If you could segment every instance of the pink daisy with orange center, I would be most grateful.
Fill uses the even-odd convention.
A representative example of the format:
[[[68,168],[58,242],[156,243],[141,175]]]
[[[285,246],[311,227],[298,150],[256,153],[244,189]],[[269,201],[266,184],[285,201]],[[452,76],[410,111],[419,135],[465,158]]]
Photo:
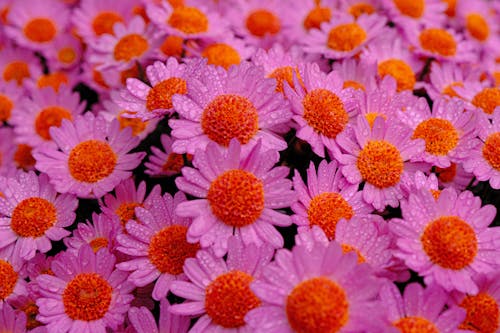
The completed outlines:
[[[440,24],[444,23],[445,19],[446,2],[441,0],[381,0],[382,6],[386,9],[388,17],[399,26],[403,26],[411,24]]]
[[[375,63],[363,61],[353,58],[347,58],[340,61],[334,62],[332,66],[333,71],[338,72],[343,81],[343,88],[351,88],[367,92],[371,91],[377,87],[377,83],[376,79],[377,73],[377,67]]]
[[[10,123],[12,115],[18,113],[17,109],[21,100],[23,96],[23,91],[13,82],[0,82],[0,123]]]
[[[26,275],[22,270],[24,262],[17,253],[11,253],[10,249],[7,250],[3,249],[0,252],[0,275],[2,278],[0,281],[0,306],[19,298],[19,297],[28,295],[27,283],[25,280]]]
[[[320,29],[322,23],[326,23],[331,21],[332,17],[339,9],[339,1],[335,0],[325,0],[321,1],[313,0],[306,0],[298,2],[292,1],[287,5],[291,7],[290,9],[285,17],[286,21],[291,22],[291,28],[289,32],[290,38],[294,43],[300,43],[312,29]]]
[[[41,65],[39,59],[34,54],[34,53],[23,48],[15,47],[8,45],[0,51],[0,71],[2,79],[7,82],[17,83],[20,87],[25,79],[32,79],[41,75],[42,71]]]
[[[472,81],[464,82],[464,86],[457,86],[455,89],[458,94],[466,101],[468,102],[470,108],[477,108],[481,110],[490,117],[500,105],[500,86],[494,86],[487,82],[481,82],[477,81]]]
[[[160,138],[162,149],[151,145],[151,150],[152,154],[149,155],[148,161],[144,164],[146,168],[145,173],[153,177],[169,177],[180,173],[182,168],[185,164],[185,160],[183,155],[172,152],[172,144],[173,140],[167,134],[162,134]],[[186,156],[187,161],[192,158],[191,154]]]
[[[358,18],[363,15],[369,15],[376,14],[381,12],[381,5],[379,0],[340,0],[338,6],[340,10],[349,14],[355,18]]]
[[[82,42],[75,37],[66,33],[59,38],[54,41],[54,46],[44,52],[46,56],[48,61],[49,67],[56,70],[61,69],[65,70],[77,67],[82,60],[83,54],[83,47]]]

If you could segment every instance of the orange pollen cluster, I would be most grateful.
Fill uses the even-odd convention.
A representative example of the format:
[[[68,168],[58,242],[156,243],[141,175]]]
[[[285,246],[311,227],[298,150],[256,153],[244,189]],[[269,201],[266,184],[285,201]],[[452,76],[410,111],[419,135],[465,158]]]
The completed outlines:
[[[442,92],[444,94],[450,97],[460,97],[456,92],[454,88],[455,87],[463,87],[463,83],[461,82],[453,82],[445,87]]]
[[[208,191],[207,198],[213,214],[227,225],[235,227],[241,227],[252,224],[259,218],[264,208],[264,189],[263,182],[250,172],[237,169],[229,170],[221,174],[212,182]]]
[[[5,301],[12,293],[17,283],[18,277],[18,273],[14,269],[10,263],[4,260],[0,259],[0,275],[2,278],[0,281],[0,301]]]
[[[156,109],[170,109],[173,107],[172,100],[172,96],[176,94],[187,94],[187,85],[185,80],[181,78],[176,77],[172,77],[162,81],[154,86],[150,89],[146,98],[146,106],[149,111],[152,111]]]
[[[22,311],[26,314],[27,320],[26,325],[26,329],[31,330],[35,328],[43,325],[42,323],[36,320],[36,316],[37,316],[39,312],[39,308],[38,307],[34,301],[29,301],[19,309]]]
[[[281,23],[279,18],[275,14],[270,11],[264,9],[256,10],[249,14],[246,20],[246,26],[249,32],[253,35],[257,37],[263,37],[266,35],[275,35],[280,31],[281,27]]]
[[[359,264],[367,262],[366,261],[366,259],[358,249],[348,244],[341,244],[342,250],[344,254],[350,252],[355,252],[357,255],[357,260]]]
[[[115,12],[109,11],[104,11],[97,14],[92,22],[92,28],[95,34],[95,35],[99,36],[105,34],[109,34],[113,35],[113,28],[114,24],[120,22],[125,22],[122,16]]]
[[[120,204],[116,210],[115,209],[115,214],[119,217],[121,225],[125,226],[128,221],[131,220],[136,220],[135,209],[137,207],[142,207],[144,206],[140,203],[134,202],[127,202]]]
[[[433,263],[447,269],[460,270],[471,264],[476,256],[478,249],[478,243],[474,229],[468,224],[460,218],[456,216],[443,216],[429,223],[425,228],[421,238],[421,242],[425,252]]]
[[[221,66],[227,69],[232,65],[236,65],[241,62],[241,58],[238,52],[231,46],[227,44],[221,43],[215,43],[210,45],[204,49],[201,55],[208,59],[208,64],[211,64]]]
[[[335,231],[337,222],[342,218],[349,220],[355,215],[352,207],[339,193],[331,192],[326,192],[315,196],[311,201],[307,211],[309,221],[311,226],[314,225],[318,225],[325,233],[329,239],[335,239]]]
[[[456,8],[456,4],[457,0],[441,0],[447,4],[447,8],[445,12],[446,15],[450,17],[454,17],[455,16]]]
[[[23,168],[21,169],[27,170],[31,168],[35,165],[36,161],[33,156],[32,153],[32,149],[33,148],[28,145],[24,144],[18,144],[17,148],[14,154],[14,160],[18,168]]]
[[[242,144],[246,144],[257,132],[259,128],[258,119],[258,111],[250,100],[245,97],[237,95],[228,94],[226,95],[219,95],[212,100],[204,109],[201,119],[201,127],[210,140],[214,141],[220,145],[224,146],[228,146],[231,139],[236,138]]]
[[[115,46],[113,53],[115,60],[120,61],[128,62],[135,58],[139,57],[149,49],[149,43],[145,38],[138,34],[130,34],[121,38]]]
[[[489,294],[485,292],[481,292],[475,296],[471,295],[467,295],[459,305],[467,311],[466,317],[459,328],[461,329],[484,333],[492,333],[497,332],[499,325],[499,320],[500,316],[499,305],[495,299]]]
[[[57,34],[57,30],[56,25],[51,19],[47,18],[36,18],[31,20],[24,26],[23,31],[24,35],[30,40],[34,42],[41,43],[49,42],[53,40]]]
[[[57,93],[61,84],[65,84],[68,85],[69,83],[69,79],[67,75],[62,72],[54,72],[54,73],[43,75],[38,79],[37,84],[38,88],[52,87]]]
[[[132,112],[124,110],[119,113],[117,117],[121,129],[128,127],[132,128],[132,133],[135,137],[136,136],[142,133],[145,129],[147,125],[147,121],[144,121],[139,118],[133,118],[125,117],[122,115],[127,114],[131,114]]]
[[[483,156],[488,163],[495,169],[500,171],[500,132],[495,132],[487,137],[483,147],[482,152]]]
[[[46,231],[54,225],[57,220],[57,211],[55,207],[52,203],[45,199],[37,197],[32,197],[23,200],[14,208],[11,219],[11,228],[16,234],[22,237],[31,237],[36,238],[44,235]]]
[[[471,34],[471,36],[480,41],[484,41],[488,39],[490,33],[488,24],[486,20],[485,20],[483,16],[477,13],[473,13],[466,16],[466,27],[467,31]]]
[[[364,147],[359,154],[357,161],[357,167],[363,179],[374,186],[380,188],[387,188],[395,185],[398,183],[403,172],[404,163],[399,150],[392,144],[383,140],[371,140]]]
[[[454,180],[457,173],[457,164],[455,163],[451,163],[450,167],[444,168],[435,167],[435,173],[436,173],[439,180],[444,183],[448,183],[453,181]]]
[[[63,292],[62,298],[65,311],[69,318],[74,320],[89,321],[97,320],[103,318],[108,311],[111,303],[113,288],[106,280],[96,273],[80,273],[73,278],[67,285]]]
[[[220,275],[206,287],[205,298],[205,308],[208,315],[212,320],[216,324],[226,328],[237,328],[245,325],[244,316],[251,310],[259,306],[261,302],[250,289],[250,284],[254,278],[247,273],[241,271],[235,270]]]
[[[294,72],[298,77],[300,83],[303,84],[300,75],[299,75],[297,67],[288,66],[285,66],[274,69],[268,76],[270,78],[274,78],[276,81],[276,91],[284,94],[284,87],[285,81],[291,88],[295,89],[293,80],[293,76]]]
[[[450,33],[443,29],[435,28],[424,29],[420,34],[419,37],[420,44],[422,48],[432,53],[438,54],[442,56],[455,56],[457,48],[457,44],[454,38]]]
[[[175,8],[168,20],[168,24],[174,28],[186,34],[191,34],[202,33],[208,31],[209,27],[209,21],[207,17],[203,12],[198,9],[194,7],[180,6]]]
[[[188,243],[186,237],[187,231],[187,227],[179,225],[173,225],[164,228],[156,233],[151,239],[148,252],[149,259],[153,264],[161,273],[165,273],[173,275],[178,275],[182,273],[185,259],[193,257],[200,248],[199,243]]]
[[[367,34],[365,30],[360,26],[356,23],[347,23],[345,24],[341,24],[331,29],[328,35],[327,46],[331,49],[342,52],[348,52],[353,50],[362,44],[367,38]]]
[[[425,0],[394,0],[394,3],[397,8],[403,15],[408,16],[414,18],[418,18],[422,17],[423,14],[425,9]]]
[[[161,52],[165,55],[168,56],[181,56],[183,51],[183,47],[184,41],[182,37],[170,35],[166,37],[164,41],[160,47]]]
[[[332,16],[331,9],[327,7],[316,6],[315,8],[314,8],[309,12],[304,20],[303,25],[306,30],[315,29],[320,29],[320,27],[323,22],[329,22]]]
[[[57,57],[59,61],[65,64],[70,64],[74,62],[77,56],[76,52],[73,48],[69,47],[64,47],[59,50],[57,54]]]
[[[90,241],[89,244],[91,247],[94,253],[95,253],[102,248],[107,248],[107,247],[109,243],[108,239],[104,237],[97,237]]]
[[[5,95],[0,94],[0,122],[4,122],[9,120],[11,116],[12,108],[13,110],[14,105],[10,98],[9,98]]]
[[[360,2],[353,5],[349,8],[349,14],[351,14],[356,19],[362,15],[365,14],[369,15],[375,13],[375,9],[371,4],[367,3]]]
[[[343,84],[343,89],[349,88],[353,88],[359,90],[366,91],[366,90],[365,86],[361,83],[356,81],[350,80],[345,80]]]
[[[397,328],[403,333],[439,333],[439,331],[433,323],[421,317],[413,316],[405,317],[393,323],[393,325]]]
[[[484,88],[482,91],[475,95],[472,101],[472,104],[482,109],[485,113],[489,114],[493,114],[494,111],[497,106],[500,106],[500,88],[493,87],[489,88]]]
[[[431,118],[421,122],[414,131],[412,139],[423,139],[425,142],[425,151],[433,155],[441,156],[446,155],[457,146],[459,139],[458,131],[457,130],[450,121],[443,119],[435,118]]]
[[[50,106],[43,109],[37,114],[35,121],[35,129],[37,134],[45,140],[51,140],[51,136],[49,130],[51,126],[59,127],[61,124],[63,119],[67,119],[71,120],[72,116],[70,112],[66,109],[62,107],[58,106]]]
[[[345,291],[336,283],[325,277],[316,277],[304,281],[295,286],[295,287],[288,296],[286,302],[286,312],[289,324],[295,332],[307,333],[320,332],[331,333],[338,332],[347,323],[349,316],[349,305]]]
[[[413,90],[414,86],[416,82],[415,74],[410,66],[404,61],[400,59],[388,59],[378,64],[378,73],[381,77],[385,77],[386,75],[390,75],[396,79],[398,91],[409,90]]]
[[[343,131],[349,120],[349,116],[345,110],[343,102],[337,95],[326,89],[316,89],[307,93],[302,102],[304,110],[303,118],[307,121],[308,125],[312,127],[315,131],[329,138],[335,138],[339,133]]]
[[[182,154],[170,153],[162,167],[162,171],[167,172],[172,172],[179,173],[184,165],[184,159]]]
[[[72,177],[81,182],[95,183],[109,176],[114,170],[117,163],[117,156],[108,143],[97,140],[88,140],[80,143],[71,150],[68,161],[69,171]]]
[[[23,80],[30,77],[30,73],[29,68],[27,63],[22,61],[14,61],[6,65],[3,73],[3,77],[5,81],[9,81],[14,80],[16,81],[18,85],[21,85]]]

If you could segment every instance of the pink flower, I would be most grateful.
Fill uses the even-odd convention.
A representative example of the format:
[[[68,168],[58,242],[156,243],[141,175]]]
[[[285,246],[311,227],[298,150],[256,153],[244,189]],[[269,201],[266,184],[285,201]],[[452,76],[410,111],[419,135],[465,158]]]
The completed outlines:
[[[166,134],[162,134],[160,138],[163,150],[157,147],[153,146],[150,147],[152,154],[149,154],[148,161],[144,163],[146,168],[145,173],[153,177],[160,177],[164,176],[169,177],[180,173],[181,170],[185,163],[184,158],[182,154],[177,154],[172,151],[172,139]],[[186,159],[191,159],[192,155],[188,155]]]

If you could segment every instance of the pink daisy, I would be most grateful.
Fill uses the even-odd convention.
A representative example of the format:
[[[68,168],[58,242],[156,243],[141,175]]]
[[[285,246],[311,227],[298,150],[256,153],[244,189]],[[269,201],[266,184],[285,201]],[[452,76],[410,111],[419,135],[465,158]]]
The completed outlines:
[[[352,88],[368,92],[376,88],[377,86],[376,78],[377,72],[377,68],[376,64],[358,60],[354,58],[346,58],[346,59],[333,63],[332,70],[338,72],[343,82],[343,88]]]
[[[118,121],[108,123],[101,117],[95,117],[90,112],[83,115],[76,118],[74,123],[64,119],[60,128],[52,128],[51,135],[56,145],[45,145],[39,148],[34,154],[37,169],[48,174],[51,182],[60,193],[72,193],[82,197],[99,197],[110,191],[124,179],[130,177],[132,170],[138,166],[145,155],[143,152],[127,153],[138,145],[139,141],[138,137],[132,137],[131,129],[126,128],[120,132]]]
[[[30,288],[30,296],[21,296],[15,300],[11,301],[11,305],[15,307],[17,316],[23,316],[20,314],[25,314],[26,322],[23,328],[26,330],[12,331],[6,331],[9,332],[19,332],[40,333],[48,333],[46,327],[40,322],[35,318],[38,314],[38,308],[34,299],[39,295]],[[30,285],[34,283],[35,282],[30,282]],[[0,316],[0,322],[2,320]],[[1,332],[1,326],[0,329]]]
[[[486,114],[490,116],[494,113],[495,109],[500,106],[500,86],[496,87],[488,84],[488,82],[481,82],[477,81],[473,82],[469,81],[464,83],[463,87],[459,86],[455,88],[456,92],[466,101],[468,102],[471,108],[477,108],[481,110]]]
[[[401,206],[403,219],[393,219],[390,223],[391,230],[398,236],[397,244],[399,248],[394,255],[404,260],[406,265],[424,278],[426,284],[436,283],[448,291],[453,290],[474,294],[478,293],[478,288],[472,277],[480,273],[487,273],[498,269],[500,263],[497,243],[500,239],[500,228],[487,228],[497,214],[494,206],[488,205],[481,207],[481,199],[473,196],[472,192],[466,191],[459,194],[452,187],[443,190],[436,200],[430,192],[425,190],[411,194],[407,203],[402,201]]]
[[[0,250],[0,273],[2,277],[0,281],[0,306],[18,298],[24,296],[28,295],[27,284],[25,280],[25,275],[22,271],[22,267],[24,262],[20,257],[15,254],[11,256],[4,250]]]
[[[0,81],[0,123],[6,122],[10,124],[12,115],[17,113],[19,104],[23,95],[23,90],[18,87],[15,82],[10,82]]]
[[[180,119],[170,119],[169,124],[172,129],[171,135],[174,139],[173,148],[174,152],[194,154],[197,149],[204,149],[210,141],[227,148],[231,139],[236,138],[249,151],[261,138],[263,150],[273,149],[282,150],[287,147],[286,142],[274,132],[274,128],[288,123],[292,115],[288,105],[283,96],[275,91],[275,80],[265,78],[262,68],[246,62],[236,66],[231,66],[227,72],[218,67],[210,66],[203,67],[199,80],[194,78],[189,81],[189,93],[185,95],[174,95],[172,99],[174,108],[180,115]]]
[[[157,326],[154,316],[147,308],[143,307],[138,308],[136,307],[131,307],[128,313],[128,318],[131,324],[137,333],[179,333],[185,333],[188,331],[190,324],[190,318],[185,316],[180,316],[172,314],[170,311],[171,306],[167,299],[161,299],[160,304],[159,321]]]
[[[82,44],[80,40],[70,34],[66,34],[54,41],[54,45],[49,49],[44,52],[47,58],[49,67],[55,70],[59,69],[63,69],[65,70],[69,69],[74,68],[79,65],[82,60],[83,55]]]
[[[101,333],[106,332],[106,327],[114,330],[123,323],[125,315],[133,298],[130,294],[133,286],[126,282],[127,273],[114,269],[115,257],[105,249],[101,249],[97,253],[93,252],[90,246],[82,246],[77,256],[69,252],[65,252],[51,264],[54,275],[42,274],[36,280],[40,288],[41,297],[36,300],[39,311],[38,320],[47,325],[47,331],[70,332],[83,331]]]
[[[50,183],[46,174],[38,176],[33,172],[25,173],[20,171],[15,178],[9,179],[7,185],[2,191],[6,197],[0,197],[0,212],[4,217],[0,218],[1,231],[0,236],[1,241],[0,248],[13,247],[13,252],[22,259],[28,260],[34,257],[37,250],[43,253],[49,251],[52,247],[51,241],[57,241],[71,234],[64,227],[70,226],[74,221],[78,202],[74,195],[67,194],[57,195],[56,191]]]
[[[42,74],[42,68],[39,60],[32,52],[25,49],[7,45],[0,51],[0,67],[1,77],[4,81],[9,82],[17,83],[18,86],[22,86],[23,80],[38,77]]]
[[[186,299],[185,303],[172,305],[170,311],[174,314],[189,316],[197,316],[202,315],[191,329],[192,332],[217,332],[223,330],[227,332],[252,332],[245,322],[245,315],[250,311],[260,305],[261,301],[250,288],[250,283],[262,274],[262,270],[270,261],[274,252],[271,247],[263,245],[258,248],[254,243],[244,246],[242,240],[233,236],[228,239],[228,252],[226,262],[221,258],[215,257],[211,252],[202,250],[197,253],[196,258],[187,259],[184,265],[184,270],[191,282],[177,281],[173,282],[172,287],[173,293]]]
[[[287,208],[296,200],[296,194],[291,189],[291,181],[285,178],[290,170],[286,167],[273,167],[280,157],[276,151],[262,151],[260,142],[245,156],[241,151],[242,147],[237,140],[233,138],[227,150],[221,148],[214,144],[209,144],[205,151],[198,150],[194,157],[193,164],[197,169],[186,167],[182,169],[182,177],[176,178],[176,184],[179,189],[189,194],[202,199],[193,200],[181,203],[175,212],[181,216],[194,218],[193,223],[189,228],[187,235],[188,241],[193,242],[199,241],[202,248],[212,247],[217,256],[223,256],[227,251],[227,240],[233,233],[241,236],[242,240],[246,244],[254,243],[258,245],[266,242],[277,248],[283,247],[284,243],[282,236],[273,226],[289,226],[291,222],[291,217],[275,209]]]
[[[478,182],[478,180],[473,181],[474,174],[465,170],[463,166],[470,158],[470,154],[469,157],[462,163],[451,163],[450,167],[444,168],[434,167],[433,171],[437,176],[439,182],[439,186],[443,188],[452,187],[460,191],[465,190],[469,186],[475,186]],[[474,155],[474,152],[477,152],[477,147],[469,153]]]
[[[42,274],[54,275],[50,267],[53,261],[60,255],[59,253],[54,256],[48,256],[44,254],[37,252],[35,256],[27,262],[23,267],[23,271],[30,281],[29,285],[29,289],[31,294],[38,294],[37,288],[36,277]]]
[[[7,302],[2,302],[0,305],[0,331],[5,332],[26,333],[26,328],[27,318],[25,312],[15,311]]]
[[[390,19],[399,26],[403,26],[416,23],[423,24],[443,24],[446,18],[444,14],[446,7],[445,1],[437,0],[380,0],[384,8],[385,8]]]
[[[152,154],[149,155],[148,161],[144,163],[146,168],[145,173],[153,177],[160,177],[164,176],[169,177],[180,173],[185,163],[183,154],[177,154],[172,151],[172,139],[166,134],[162,134],[160,138],[162,149],[154,146],[150,147]],[[187,160],[191,160],[192,156],[188,154],[186,157]]]
[[[354,18],[358,18],[362,15],[370,15],[382,12],[381,11],[380,0],[340,0],[338,6],[340,10],[345,12],[353,16]]]
[[[200,247],[198,243],[187,243],[186,234],[191,224],[191,219],[181,217],[174,213],[174,209],[187,199],[182,192],[178,192],[172,197],[169,193],[165,193],[160,199],[155,200],[155,206],[145,209],[141,207],[135,208],[137,220],[130,220],[126,225],[126,232],[117,237],[119,251],[130,256],[129,260],[117,264],[117,268],[131,273],[128,280],[138,287],[142,287],[156,281],[152,296],[157,301],[166,297],[173,281],[179,279],[186,279],[182,268],[186,258],[193,257]]]

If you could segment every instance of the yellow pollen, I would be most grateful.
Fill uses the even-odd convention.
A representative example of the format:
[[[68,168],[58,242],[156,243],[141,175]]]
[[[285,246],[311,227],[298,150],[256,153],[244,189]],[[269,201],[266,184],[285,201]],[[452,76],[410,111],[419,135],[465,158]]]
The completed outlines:
[[[38,79],[37,84],[38,88],[52,87],[57,93],[61,84],[65,84],[67,85],[69,84],[69,80],[67,75],[62,72],[54,72],[54,73],[43,75]]]
[[[438,54],[442,56],[452,56],[456,54],[457,44],[454,38],[450,33],[443,29],[435,28],[430,28],[422,31],[419,36],[419,40],[422,48],[432,53]]]
[[[0,281],[0,301],[4,301],[12,294],[17,283],[18,277],[18,273],[14,269],[10,263],[4,260],[0,259],[0,275],[2,278]]]
[[[463,322],[459,327],[460,329],[469,330],[482,333],[496,333],[499,327],[499,317],[500,319],[499,305],[495,299],[489,294],[485,292],[481,292],[475,296],[471,295],[467,295],[459,305],[467,311],[466,317]]]
[[[210,185],[207,196],[207,199],[210,205],[212,213],[224,223],[227,225],[235,227],[241,227],[252,224],[259,218],[264,208],[264,189],[263,182],[250,172],[237,169],[233,169],[225,172],[219,175]]]
[[[359,154],[357,161],[357,167],[363,179],[377,188],[387,188],[395,185],[398,183],[403,172],[404,163],[399,150],[392,144],[386,141],[371,140],[364,147]]]
[[[349,116],[345,110],[343,102],[337,95],[326,89],[316,89],[307,93],[302,102],[304,109],[303,117],[307,122],[316,132],[329,138],[335,138],[339,133],[343,131],[349,120]]]
[[[250,284],[254,278],[247,273],[241,271],[235,270],[220,275],[206,287],[205,300],[205,308],[208,315],[212,320],[216,324],[226,328],[237,328],[245,325],[244,316],[251,310],[259,306],[261,302],[250,289]]]
[[[442,182],[447,183],[451,182],[454,180],[457,173],[457,164],[453,163],[449,166],[450,167],[444,168],[435,167],[435,171],[437,174],[438,179]]]
[[[27,63],[22,61],[14,61],[6,65],[3,73],[3,77],[5,81],[9,81],[14,80],[16,81],[18,85],[21,85],[23,80],[30,77],[30,73],[29,68]]]
[[[38,307],[34,301],[28,301],[26,304],[19,308],[22,311],[26,314],[27,320],[26,325],[26,329],[31,330],[35,328],[43,325],[42,323],[36,320],[36,316],[37,316],[39,312],[39,308]]]
[[[320,29],[320,27],[323,22],[327,22],[331,20],[332,14],[330,8],[326,7],[323,7],[317,6],[311,10],[307,15],[303,23],[303,25],[306,30],[315,29]]]
[[[459,139],[458,131],[456,129],[450,121],[443,119],[435,118],[431,118],[421,122],[414,131],[412,139],[417,139],[419,138],[425,140],[425,151],[433,155],[441,156],[446,155],[457,146]]]
[[[57,29],[55,23],[51,19],[47,18],[36,18],[31,20],[24,26],[23,31],[24,35],[30,40],[34,42],[41,43],[49,42],[53,40],[57,33]]]
[[[63,292],[62,298],[65,311],[69,318],[89,322],[103,318],[108,311],[112,298],[112,287],[106,280],[96,273],[80,273],[73,278],[66,286]]]
[[[352,207],[339,193],[331,192],[326,192],[315,196],[311,201],[307,212],[310,225],[319,225],[329,239],[335,239],[335,231],[337,222],[343,218],[350,221],[354,214]]]
[[[184,165],[184,159],[182,154],[170,153],[162,167],[162,171],[167,172],[172,172],[179,173]]]
[[[172,77],[164,80],[152,87],[148,93],[146,100],[146,106],[149,111],[152,111],[156,109],[170,109],[173,107],[172,102],[172,96],[176,94],[187,94],[187,85],[185,80],[177,77]]]
[[[476,95],[474,97],[472,101],[473,105],[482,109],[485,113],[489,114],[493,114],[494,111],[497,106],[500,106],[500,88],[492,87],[490,88],[485,88],[480,92]]]
[[[200,248],[199,243],[192,244],[187,242],[186,235],[187,231],[187,227],[179,225],[173,225],[164,228],[156,233],[151,239],[148,252],[149,259],[153,264],[161,273],[165,273],[173,275],[178,275],[183,273],[183,267],[185,259],[193,257]]]
[[[228,146],[231,139],[236,138],[241,144],[245,144],[251,140],[259,129],[258,118],[258,111],[250,100],[245,97],[237,95],[228,94],[226,95],[219,95],[212,100],[204,109],[201,119],[201,127],[210,140],[214,141],[220,145],[224,146]]]
[[[445,12],[446,15],[450,17],[454,17],[455,15],[456,8],[456,4],[457,0],[441,0],[447,4],[447,8]]]
[[[121,38],[115,46],[113,53],[115,60],[128,62],[133,59],[141,56],[145,52],[149,49],[149,43],[145,38],[138,34],[130,34]]]
[[[378,64],[378,73],[382,78],[388,75],[394,77],[397,83],[397,88],[398,92],[405,90],[413,90],[414,86],[416,82],[415,74],[410,66],[404,61],[400,59],[388,59]]]
[[[316,277],[304,281],[295,286],[287,298],[286,303],[286,312],[289,324],[295,332],[306,333],[330,333],[339,332],[349,319],[349,305],[345,291],[336,283],[325,277]]]
[[[360,251],[354,247],[350,245],[346,244],[341,244],[342,250],[344,254],[348,253],[349,252],[355,252],[357,255],[357,260],[359,264],[367,262],[366,261],[366,260]]]
[[[422,17],[423,14],[425,9],[425,0],[394,0],[394,4],[403,15],[408,16],[414,18],[418,18]]]
[[[348,52],[353,50],[362,44],[367,38],[367,34],[365,30],[360,26],[356,23],[348,23],[344,24],[341,24],[331,29],[328,36],[327,45],[329,48],[335,50],[335,51]]]
[[[403,333],[439,333],[439,331],[433,323],[421,317],[414,316],[405,317],[400,319],[392,324],[397,328]]]
[[[478,244],[475,232],[473,228],[459,217],[455,216],[443,216],[429,223],[425,228],[421,238],[422,245],[425,252],[433,263],[447,269],[460,270],[471,264],[476,256],[478,248]]]
[[[142,133],[145,129],[147,125],[147,121],[143,121],[139,118],[134,118],[124,117],[123,114],[129,114],[132,112],[128,111],[124,110],[125,111],[121,111],[118,115],[117,118],[120,124],[120,128],[123,129],[127,127],[131,127],[132,129],[132,133],[135,137],[136,136]]]
[[[490,166],[496,170],[500,171],[500,132],[496,132],[489,135],[486,140],[483,147],[482,152],[483,156]]]
[[[350,80],[345,80],[343,84],[343,89],[349,88],[353,88],[359,90],[366,91],[366,89],[363,84],[360,83],[356,81]]]
[[[164,41],[160,47],[160,49],[164,55],[169,56],[181,56],[183,51],[183,45],[184,41],[182,37],[171,35],[170,35],[166,37]]]
[[[72,177],[79,181],[89,183],[95,183],[109,176],[114,171],[117,161],[117,156],[108,143],[97,140],[88,140],[80,143],[71,150],[68,161],[69,171]]]
[[[208,59],[208,64],[211,64],[221,66],[227,69],[232,65],[236,65],[240,63],[241,59],[239,54],[232,46],[222,43],[217,43],[210,45],[204,49],[201,55]]]
[[[466,16],[466,27],[467,31],[471,34],[471,36],[480,41],[484,41],[488,39],[490,33],[489,28],[487,21],[483,17],[483,16],[477,13],[473,13]]]
[[[62,107],[56,106],[50,106],[43,109],[37,114],[35,121],[35,129],[37,134],[45,140],[51,140],[50,132],[49,130],[51,126],[59,127],[64,119],[72,120],[72,116],[70,112],[66,109]]]
[[[106,248],[108,245],[108,239],[103,237],[99,237],[94,239],[88,244],[91,246],[91,247],[94,253],[95,253],[102,248]]]
[[[120,22],[124,22],[122,16],[115,12],[108,11],[104,11],[96,15],[92,23],[92,28],[95,34],[95,35],[99,36],[103,34],[109,34],[114,35],[113,28],[114,24]]]
[[[4,122],[9,120],[11,116],[12,108],[13,110],[14,105],[11,99],[6,96],[7,95],[0,94],[0,122]]]
[[[208,31],[209,27],[209,22],[207,16],[203,12],[198,9],[194,7],[180,6],[175,8],[168,20],[168,24],[174,28],[186,34],[191,34],[202,33]]]
[[[65,47],[60,49],[57,54],[57,57],[59,61],[65,64],[70,64],[74,62],[77,56],[77,54],[75,50],[73,48],[69,47]]]
[[[294,71],[297,76],[300,84],[303,86],[302,78],[301,78],[299,73],[297,67],[288,66],[284,66],[275,69],[267,76],[270,78],[274,78],[276,81],[276,91],[284,94],[284,87],[285,81],[292,89],[296,89],[295,88],[293,80]]]
[[[373,128],[373,126],[374,122],[377,117],[381,117],[386,120],[387,120],[387,116],[384,114],[380,114],[376,112],[370,112],[365,114],[365,118],[368,122],[371,128]]]
[[[442,93],[450,97],[460,97],[456,92],[454,88],[455,87],[463,87],[463,83],[461,82],[454,82],[450,84],[443,89]]]
[[[37,197],[32,197],[23,200],[14,208],[11,219],[11,228],[16,234],[22,237],[29,237],[36,238],[44,235],[46,231],[54,225],[57,220],[57,211],[55,207],[52,203],[45,199]]]
[[[33,148],[28,145],[24,144],[18,144],[17,147],[16,151],[14,155],[14,160],[17,166],[17,167],[22,169],[27,170],[31,168],[35,165],[36,161],[33,156],[32,153],[32,149]]]
[[[135,208],[138,207],[142,207],[144,206],[140,203],[134,202],[127,202],[120,204],[116,210],[115,209],[115,214],[119,217],[121,225],[125,226],[128,221],[131,220],[137,220],[135,213]]]
[[[265,9],[259,9],[254,11],[247,17],[246,22],[246,26],[251,34],[257,37],[263,37],[266,35],[274,35],[278,33],[281,29],[281,23],[279,18],[273,13]]]
[[[375,9],[372,5],[368,3],[361,2],[351,6],[349,9],[349,14],[351,14],[356,19],[360,16],[364,14],[368,14],[369,15],[375,13]]]

